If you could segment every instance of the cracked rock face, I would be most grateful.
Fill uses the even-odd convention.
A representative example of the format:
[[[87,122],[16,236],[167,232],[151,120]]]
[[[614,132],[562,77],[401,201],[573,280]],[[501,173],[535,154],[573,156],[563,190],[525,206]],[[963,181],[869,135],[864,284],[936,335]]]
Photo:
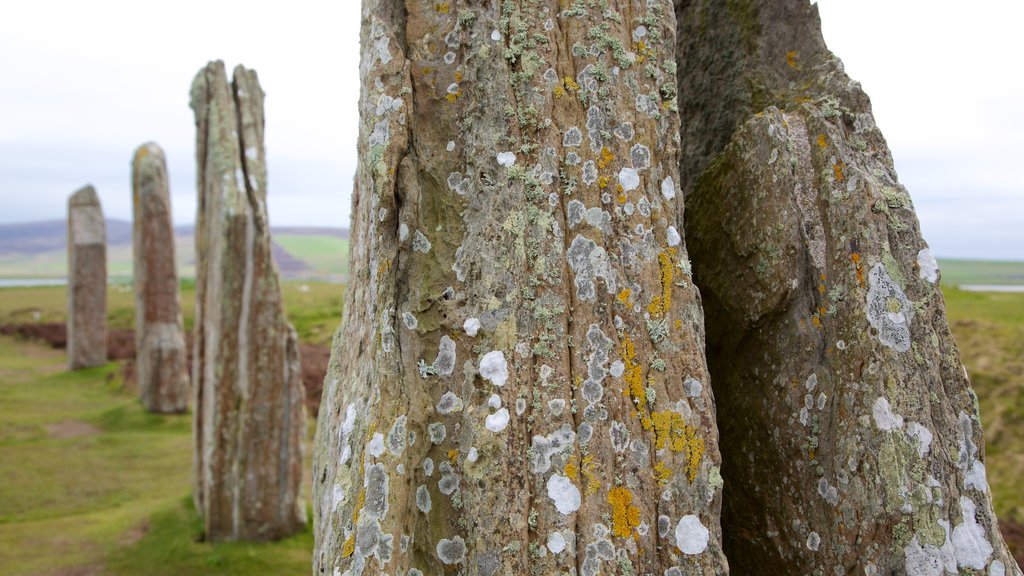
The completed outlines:
[[[314,456],[315,574],[605,574],[710,575],[727,573],[718,520],[722,488],[713,396],[703,358],[703,318],[680,233],[679,154],[673,6],[668,1],[540,2],[529,0],[496,3],[363,1],[359,159],[352,206],[350,269],[344,316],[325,383]]]
[[[702,292],[708,328],[707,355],[719,416],[725,490],[722,520],[725,550],[735,573],[971,575],[1020,574],[998,531],[985,478],[982,434],[974,396],[949,331],[933,258],[924,241],[908,194],[899,183],[884,139],[875,125],[868,98],[823,44],[816,8],[803,0],[723,2],[676,1],[680,25],[680,109],[689,112],[681,171],[687,211],[686,240],[691,249],[695,279]]]
[[[154,143],[147,143],[136,149],[133,159],[132,170],[134,216],[133,227],[134,281],[136,331],[136,377],[143,406],[147,411],[163,413],[183,413],[188,407],[189,385],[186,347],[181,310],[167,170],[163,150]]]
[[[196,315],[193,359],[195,466],[193,498],[204,520],[207,540],[265,540],[282,538],[305,528],[305,509],[299,493],[302,476],[302,439],[306,429],[296,332],[285,318],[278,276],[272,257],[266,206],[266,173],[263,137],[263,94],[255,72],[237,66],[230,84],[222,62],[217,61],[200,71],[192,84],[191,101],[197,129],[197,175],[198,181]]]
[[[107,363],[107,294],[106,239],[105,221],[97,193],[92,186],[86,186],[70,196],[68,203],[68,288],[67,343],[68,363],[71,370],[98,366]]]

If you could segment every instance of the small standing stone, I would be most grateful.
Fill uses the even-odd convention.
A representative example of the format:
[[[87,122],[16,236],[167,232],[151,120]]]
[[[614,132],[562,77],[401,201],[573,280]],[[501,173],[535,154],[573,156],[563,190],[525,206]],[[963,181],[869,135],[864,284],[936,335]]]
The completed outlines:
[[[187,410],[189,386],[186,351],[175,257],[174,233],[171,218],[169,184],[163,150],[154,142],[139,146],[134,155],[132,169],[134,215],[133,228],[134,280],[136,311],[136,372],[142,404],[148,412],[179,413]]]
[[[90,184],[72,194],[68,203],[68,287],[67,344],[69,368],[73,370],[97,366],[107,362],[106,288],[107,284],[105,221],[96,191]]]

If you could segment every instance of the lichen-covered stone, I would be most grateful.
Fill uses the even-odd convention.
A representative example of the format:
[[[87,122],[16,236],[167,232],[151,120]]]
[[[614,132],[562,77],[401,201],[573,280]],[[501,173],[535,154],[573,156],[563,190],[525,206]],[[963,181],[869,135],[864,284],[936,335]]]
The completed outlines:
[[[285,317],[278,274],[271,253],[270,227],[267,219],[263,95],[255,72],[238,66],[229,84],[222,62],[217,61],[200,71],[192,84],[191,99],[197,130],[197,174],[198,208],[196,232],[197,274],[193,364],[195,457],[194,500],[204,520],[207,539],[213,540],[262,540],[282,538],[305,528],[305,510],[300,494],[305,413],[296,333]]]
[[[98,366],[107,362],[107,285],[105,220],[97,193],[92,186],[85,186],[70,196],[68,203],[68,221],[67,225],[68,273],[67,345],[68,365],[71,370]]]
[[[136,351],[135,372],[142,403],[147,412],[178,413],[187,410],[189,392],[188,361],[181,309],[170,201],[169,183],[165,158],[162,149],[154,143],[146,143],[134,152],[132,167],[133,205],[133,237]]]
[[[710,386],[686,386],[687,379],[708,383],[699,297],[691,280],[677,195],[680,120],[675,99],[675,16],[668,0],[594,2],[365,0],[362,9],[359,162],[353,195],[350,252],[351,281],[324,388],[314,454],[315,573],[319,575],[440,574],[514,575],[597,574],[715,575],[727,573],[718,519],[722,496],[714,402]],[[376,438],[402,417],[409,438],[402,452],[382,451]]]
[[[695,279],[702,291],[708,329],[708,361],[720,417],[725,488],[722,522],[726,551],[735,574],[907,574],[911,575],[1020,573],[999,534],[984,476],[983,442],[976,401],[947,324],[934,261],[923,240],[908,194],[898,181],[886,143],[874,123],[868,98],[824,45],[816,8],[805,0],[736,1],[676,1],[680,27],[680,106],[685,119],[681,188],[686,194],[686,240],[692,252]]]

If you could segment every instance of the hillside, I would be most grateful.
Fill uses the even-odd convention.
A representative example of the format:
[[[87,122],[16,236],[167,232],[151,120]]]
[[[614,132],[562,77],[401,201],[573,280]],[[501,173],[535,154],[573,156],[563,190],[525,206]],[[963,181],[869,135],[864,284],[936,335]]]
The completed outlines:
[[[272,228],[274,256],[283,276],[288,279],[324,279],[339,281],[344,279],[347,262],[348,230],[343,228],[307,227],[284,226]],[[66,275],[66,224],[63,219],[37,222],[0,225],[0,278],[58,278]],[[132,272],[131,223],[125,220],[107,219],[108,252],[108,272],[112,278],[129,278]],[[194,277],[194,228],[191,224],[175,227],[175,247],[180,276]]]

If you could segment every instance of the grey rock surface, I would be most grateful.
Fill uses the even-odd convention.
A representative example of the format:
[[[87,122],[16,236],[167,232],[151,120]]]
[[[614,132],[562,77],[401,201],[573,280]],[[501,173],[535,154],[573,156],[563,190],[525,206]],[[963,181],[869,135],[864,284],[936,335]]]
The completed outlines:
[[[824,45],[816,8],[804,0],[720,1],[676,1],[679,20],[680,108],[684,117],[682,172],[695,280],[703,293],[708,330],[707,353],[719,415],[725,489],[722,519],[725,550],[734,572],[745,574],[907,574],[911,576],[1020,574],[999,533],[985,476],[984,447],[977,402],[947,324],[933,256],[922,237],[909,195],[898,180],[886,142],[874,122],[868,98]]]
[[[344,315],[325,383],[314,453],[315,574],[604,574],[726,574],[718,518],[722,498],[715,410],[703,354],[703,318],[680,233],[679,124],[675,96],[675,20],[670,2],[478,3],[370,1],[363,2],[359,160],[353,197],[349,281]]]

